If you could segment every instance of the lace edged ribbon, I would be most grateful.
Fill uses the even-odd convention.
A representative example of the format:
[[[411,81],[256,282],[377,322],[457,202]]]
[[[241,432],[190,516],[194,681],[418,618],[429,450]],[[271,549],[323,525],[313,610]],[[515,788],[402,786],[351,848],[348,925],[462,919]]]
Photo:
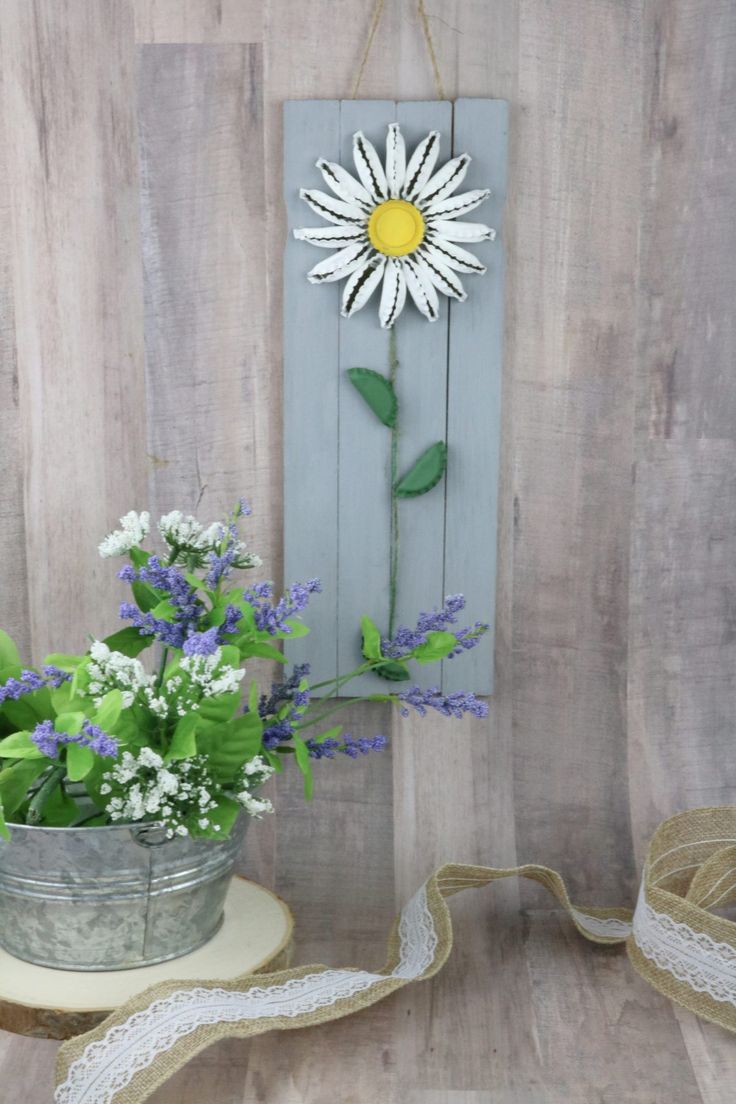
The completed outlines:
[[[651,839],[636,910],[574,907],[559,873],[535,864],[506,869],[452,864],[441,866],[405,905],[389,937],[387,964],[377,974],[358,969],[336,969],[318,965],[241,978],[226,984],[214,982],[171,982],[158,985],[133,998],[92,1031],[64,1044],[59,1050],[55,1104],[140,1104],[202,1049],[225,1037],[248,1037],[270,1030],[310,1026],[357,1012],[411,982],[428,978],[442,967],[452,948],[452,928],[446,897],[514,875],[540,882],[558,900],[582,935],[599,944],[626,943],[631,962],[638,972],[670,999],[729,1030],[736,1031],[736,924],[706,910],[736,901],[736,806],[692,810],[665,821]]]

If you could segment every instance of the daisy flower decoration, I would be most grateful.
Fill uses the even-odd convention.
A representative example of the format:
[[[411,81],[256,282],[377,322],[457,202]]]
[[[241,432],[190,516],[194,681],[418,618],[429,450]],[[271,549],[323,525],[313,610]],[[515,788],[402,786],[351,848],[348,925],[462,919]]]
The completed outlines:
[[[300,196],[328,225],[294,230],[295,238],[335,252],[309,270],[308,281],[318,284],[346,279],[340,312],[347,318],[362,308],[381,284],[379,317],[382,328],[391,328],[405,306],[407,290],[419,311],[431,322],[439,316],[439,293],[462,302],[467,297],[459,273],[483,274],[487,269],[464,245],[494,239],[495,231],[484,224],[461,220],[489,197],[490,189],[478,189],[457,194],[471,159],[466,153],[454,158],[435,171],[440,149],[440,133],[432,130],[419,144],[407,162],[405,141],[398,124],[389,124],[384,167],[374,146],[359,130],[353,137],[353,156],[358,179],[339,164],[322,159],[315,162],[332,194],[312,189],[301,189]]]

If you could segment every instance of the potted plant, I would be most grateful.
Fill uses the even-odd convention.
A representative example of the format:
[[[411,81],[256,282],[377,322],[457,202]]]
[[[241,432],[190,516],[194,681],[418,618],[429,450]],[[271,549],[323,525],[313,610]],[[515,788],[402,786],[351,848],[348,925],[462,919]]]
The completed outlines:
[[[119,609],[128,626],[104,640],[93,639],[85,655],[51,654],[39,670],[23,668],[11,638],[0,632],[0,927],[0,944],[17,957],[55,968],[105,970],[140,966],[183,955],[210,939],[221,923],[224,898],[248,820],[273,811],[260,786],[292,759],[304,777],[306,798],[312,797],[312,763],[344,755],[355,758],[386,746],[384,735],[354,740],[332,717],[345,704],[337,698],[352,679],[373,669],[397,679],[409,679],[409,664],[436,662],[473,647],[488,627],[480,623],[458,630],[454,626],[465,601],[458,595],[386,640],[368,618],[363,619],[364,663],[336,680],[310,686],[308,665],[298,666],[264,693],[254,680],[246,687],[244,665],[254,656],[285,663],[277,641],[309,632],[301,617],[319,580],[293,585],[276,601],[271,582],[235,585],[233,575],[262,565],[240,536],[241,521],[251,512],[242,500],[225,520],[205,526],[176,510],[157,523],[163,551],[144,551],[150,515],[129,512],[99,546],[102,557],[128,557],[118,576],[130,585],[133,598]],[[488,707],[471,693],[442,694],[438,689],[389,689],[367,697],[396,703],[402,712],[436,710],[447,716],[486,715]],[[154,649],[155,665],[147,668],[139,656]]]

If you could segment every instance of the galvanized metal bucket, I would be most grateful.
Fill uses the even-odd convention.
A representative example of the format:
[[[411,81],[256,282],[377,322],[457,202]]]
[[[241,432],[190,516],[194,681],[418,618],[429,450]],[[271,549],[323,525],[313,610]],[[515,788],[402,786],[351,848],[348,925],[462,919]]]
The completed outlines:
[[[42,828],[10,824],[11,842],[0,841],[0,945],[12,955],[33,963],[60,969],[91,971],[116,970],[145,966],[184,955],[210,940],[222,923],[225,896],[249,819],[241,815],[228,841],[196,840],[178,837],[167,841],[163,829],[152,825],[137,825],[83,828]]]

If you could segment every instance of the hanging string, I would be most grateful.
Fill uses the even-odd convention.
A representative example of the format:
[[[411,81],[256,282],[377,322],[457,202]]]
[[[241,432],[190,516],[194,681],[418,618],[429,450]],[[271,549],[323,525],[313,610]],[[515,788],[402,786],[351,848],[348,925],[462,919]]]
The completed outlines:
[[[439,99],[444,100],[448,98],[446,94],[441,75],[437,56],[432,36],[424,0],[417,0],[417,8],[432,69],[436,91]],[[374,7],[369,31],[356,78],[351,91],[351,98],[356,99],[362,81],[374,40],[385,6],[385,0],[376,0]]]

